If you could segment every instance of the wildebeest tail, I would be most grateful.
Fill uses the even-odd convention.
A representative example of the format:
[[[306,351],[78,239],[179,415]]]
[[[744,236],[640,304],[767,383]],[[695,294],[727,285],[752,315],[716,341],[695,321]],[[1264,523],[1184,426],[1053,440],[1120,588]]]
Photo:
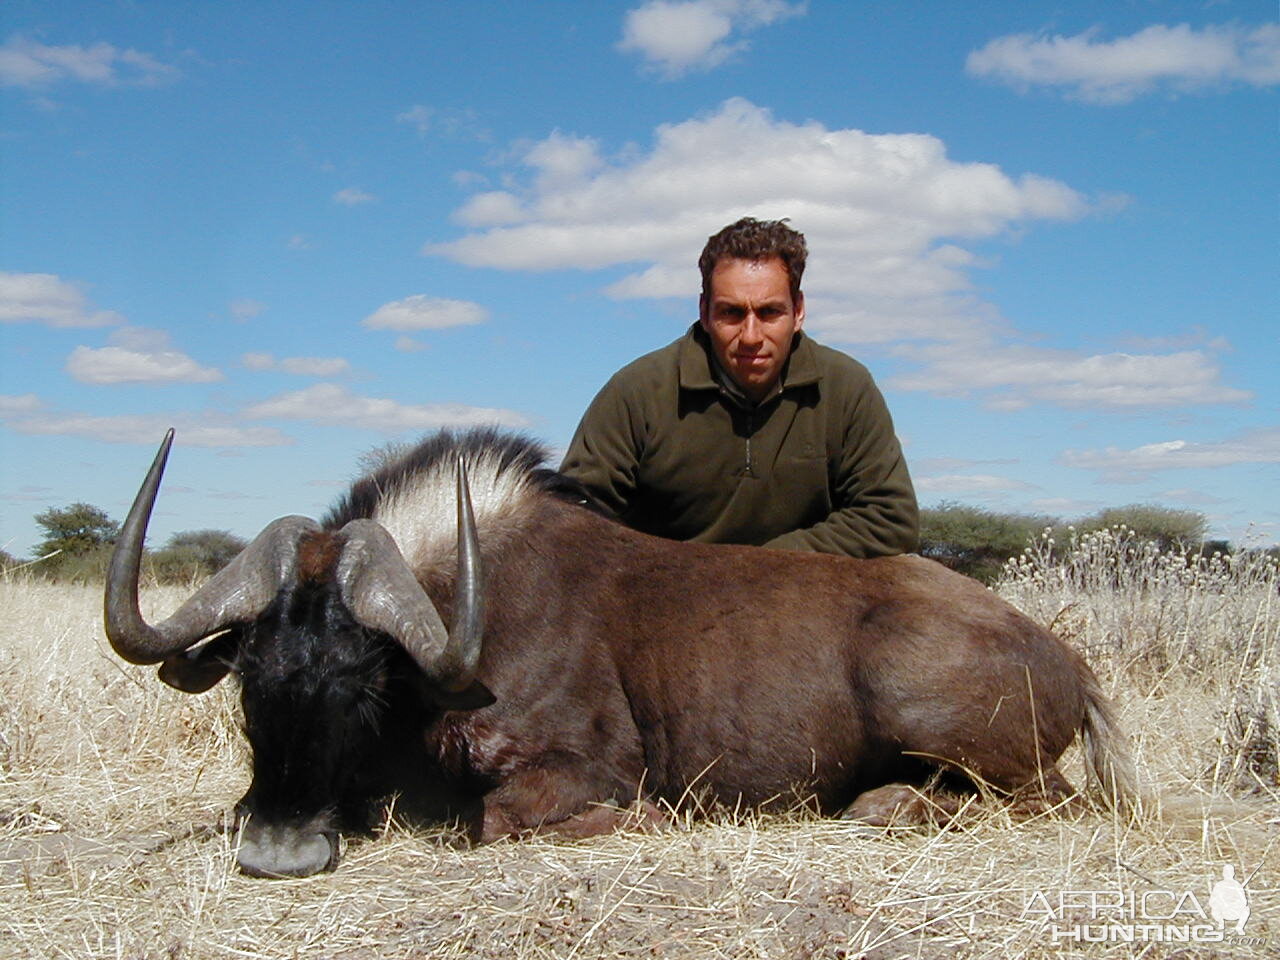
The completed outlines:
[[[1096,677],[1088,667],[1081,664],[1081,680],[1085,695],[1085,710],[1081,729],[1084,745],[1084,757],[1087,774],[1107,805],[1117,810],[1131,812],[1137,809],[1140,794],[1136,769],[1129,752],[1127,738],[1115,718],[1113,706],[1101,689]]]

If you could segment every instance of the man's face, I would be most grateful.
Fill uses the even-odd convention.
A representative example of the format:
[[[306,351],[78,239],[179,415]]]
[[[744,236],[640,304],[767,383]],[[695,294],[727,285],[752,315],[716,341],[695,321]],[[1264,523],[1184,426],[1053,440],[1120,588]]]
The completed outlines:
[[[766,396],[778,380],[791,349],[793,336],[803,326],[804,306],[802,293],[793,303],[786,267],[779,257],[763,260],[721,259],[711,274],[708,300],[703,305],[701,323],[721,364],[747,396],[758,402]]]

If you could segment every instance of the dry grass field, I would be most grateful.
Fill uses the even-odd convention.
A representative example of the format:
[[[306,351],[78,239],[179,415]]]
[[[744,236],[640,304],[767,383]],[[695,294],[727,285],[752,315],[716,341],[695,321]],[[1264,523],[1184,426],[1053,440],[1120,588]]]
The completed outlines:
[[[337,872],[303,880],[257,881],[236,872],[228,811],[247,785],[247,756],[238,725],[234,682],[197,697],[180,694],[112,656],[101,631],[99,591],[12,577],[0,586],[0,958],[92,958],[671,957],[716,958],[1077,957],[1273,957],[1280,954],[1280,790],[1280,603],[1276,565],[1250,557],[1192,563],[1149,551],[1113,530],[1083,539],[1055,555],[1044,541],[1007,570],[999,592],[1084,650],[1116,700],[1152,799],[1145,817],[1127,820],[1099,811],[1013,822],[995,805],[975,804],[948,829],[887,831],[803,816],[678,818],[663,834],[625,833],[575,843],[540,838],[468,849],[451,830],[407,830],[390,817],[378,837],[351,840]],[[1201,917],[1226,864],[1245,882],[1251,911],[1242,935]],[[144,613],[152,617],[175,607],[185,591],[155,588],[143,594]],[[1081,765],[1072,759],[1067,775],[1082,784]],[[1076,937],[1109,937],[1110,943],[1081,943]]]

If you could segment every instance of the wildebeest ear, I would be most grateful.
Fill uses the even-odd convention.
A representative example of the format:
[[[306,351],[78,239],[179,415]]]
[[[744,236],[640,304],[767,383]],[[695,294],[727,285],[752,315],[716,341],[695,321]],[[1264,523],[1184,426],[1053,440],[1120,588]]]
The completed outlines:
[[[470,710],[479,709],[495,703],[497,699],[485,685],[478,681],[473,681],[466,689],[456,692],[451,692],[439,689],[432,689],[429,695],[434,702],[444,709],[449,710]]]
[[[199,646],[166,658],[158,668],[158,676],[165,683],[181,691],[194,694],[204,692],[216,685],[229,671],[236,654],[241,637],[240,631],[232,629]]]

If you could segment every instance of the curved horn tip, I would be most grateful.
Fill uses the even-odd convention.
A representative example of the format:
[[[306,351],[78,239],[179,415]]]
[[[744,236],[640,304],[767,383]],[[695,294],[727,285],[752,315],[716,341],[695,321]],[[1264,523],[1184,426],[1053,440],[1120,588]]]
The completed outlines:
[[[138,605],[138,580],[148,522],[159,488],[175,433],[171,426],[166,433],[121,527],[109,562],[104,593],[104,614],[106,634],[114,650],[125,660],[135,663],[153,663],[162,658],[154,653],[166,645],[142,617]]]
[[[248,546],[164,621],[152,627],[143,617],[138,605],[139,573],[147,527],[175,431],[170,428],[123,524],[109,563],[104,593],[105,630],[112,647],[120,657],[135,664],[153,664],[175,655],[234,621],[254,619],[268,603],[292,567],[292,551],[301,532],[319,526],[306,517],[285,517],[270,524]]]
[[[134,506],[136,507],[141,496],[142,490],[146,489],[153,475],[158,469],[162,472],[165,465],[175,438],[176,432],[174,427],[169,427],[165,432],[152,463],[148,470],[147,476],[143,483],[142,488],[139,492],[139,497],[135,498]]]

